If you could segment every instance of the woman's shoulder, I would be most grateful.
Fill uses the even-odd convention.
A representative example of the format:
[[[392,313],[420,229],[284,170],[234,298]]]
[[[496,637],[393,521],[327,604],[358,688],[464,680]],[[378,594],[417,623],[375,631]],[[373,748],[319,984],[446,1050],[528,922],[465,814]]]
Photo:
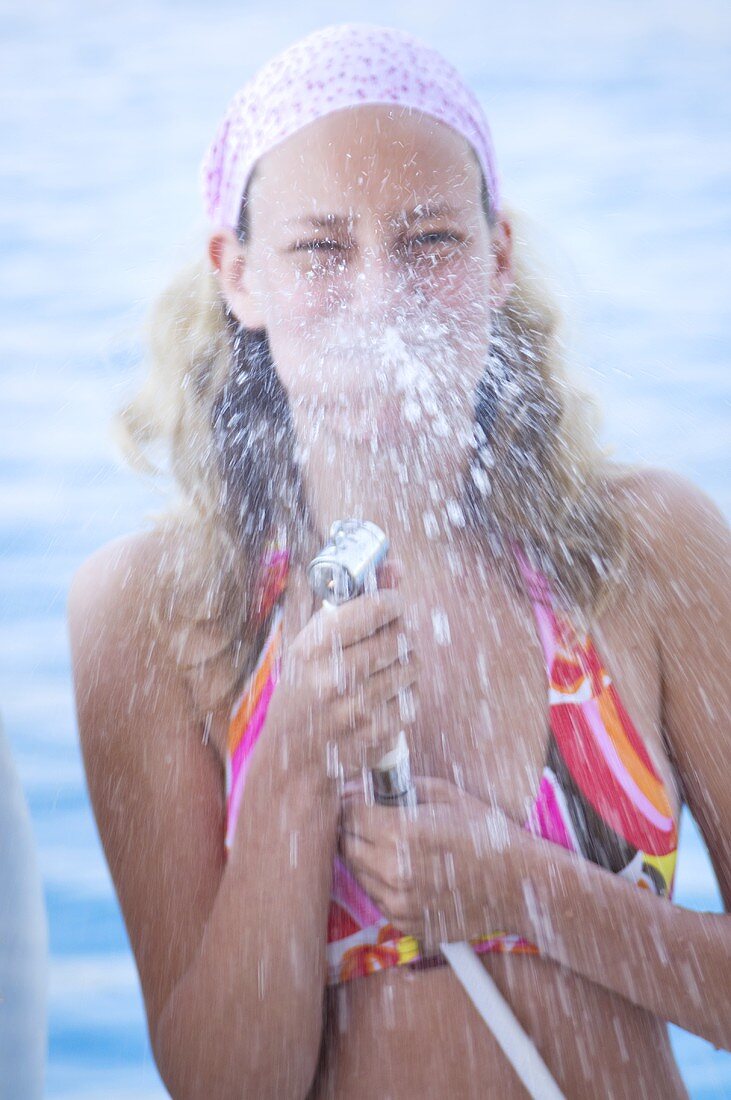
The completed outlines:
[[[168,737],[185,738],[193,729],[187,688],[174,662],[167,660],[156,623],[154,580],[165,559],[166,539],[153,530],[124,535],[101,546],[82,562],[71,579],[67,600],[67,623],[79,738],[88,768],[115,768],[122,760],[128,766],[142,743],[164,728]]]
[[[164,659],[169,649],[169,639],[164,628],[165,618],[161,615],[173,545],[170,531],[149,529],[123,535],[99,547],[78,565],[69,585],[66,608],[73,674],[77,690],[93,691],[100,706],[105,691],[111,696],[120,690],[134,691],[136,682],[144,673],[148,682],[159,681],[163,670],[170,680],[175,674],[171,663]]]
[[[171,555],[176,547],[177,537],[168,529],[156,528],[129,533],[107,542],[90,554],[78,567],[72,577],[68,592],[67,611],[70,627],[83,626],[85,620],[92,616],[138,634],[146,629],[161,593],[161,582],[170,567]]]
[[[641,464],[625,463],[613,461],[606,464],[607,484],[617,490],[636,494],[651,501],[660,497],[670,498],[693,497],[711,499],[700,487],[688,477],[676,471],[667,468]]]
[[[152,530],[126,535],[103,545],[81,563],[72,580],[67,604],[77,725],[88,790],[98,830],[124,916],[140,974],[151,1028],[169,993],[193,953],[217,890],[221,871],[221,838],[224,825],[224,779],[220,763],[205,741],[203,724],[192,708],[190,692],[178,666],[164,658],[154,612],[156,578],[167,575],[168,533]],[[184,898],[185,920],[179,919],[180,898]],[[176,914],[173,927],[167,919]]]
[[[128,620],[128,626],[142,632],[154,621],[159,632],[166,624],[172,628],[178,616],[184,616],[191,621],[214,619],[227,593],[221,582],[225,571],[214,557],[210,535],[200,526],[173,513],[160,517],[154,526],[117,537],[98,548],[81,563],[72,577],[69,589],[69,611],[79,603],[88,608],[93,607]]]
[[[626,531],[636,558],[656,569],[678,567],[692,555],[713,553],[714,547],[724,543],[729,528],[718,506],[708,493],[683,474],[664,468],[615,463],[611,466],[606,482],[608,490],[621,509]]]
[[[691,626],[705,614],[704,608],[722,605],[729,586],[729,564],[731,560],[731,530],[718,505],[705,491],[683,474],[653,466],[618,466],[610,478],[610,491],[619,503],[633,567],[632,575],[643,580],[654,614],[659,637],[672,626],[672,619],[685,620]]]
[[[86,647],[124,650],[143,655],[148,667],[148,678],[174,680],[187,695],[190,713],[216,728],[226,722],[256,641],[248,632],[240,567],[232,570],[228,558],[219,556],[207,533],[190,524],[172,519],[150,530],[125,535],[102,546],[81,564],[72,580],[68,600],[68,617],[73,650],[83,651]],[[123,674],[129,679],[129,668]]]

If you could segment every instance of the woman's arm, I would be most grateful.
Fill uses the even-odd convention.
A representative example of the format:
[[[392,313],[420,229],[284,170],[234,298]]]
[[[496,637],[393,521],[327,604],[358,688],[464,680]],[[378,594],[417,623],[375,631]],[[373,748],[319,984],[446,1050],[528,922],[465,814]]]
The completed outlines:
[[[439,942],[481,938],[489,928],[519,933],[539,947],[541,953],[664,1019],[668,1019],[722,1047],[731,1048],[731,993],[727,976],[731,967],[731,918],[725,915],[697,913],[669,903],[562,847],[535,836],[506,815],[447,780],[434,777],[415,777],[419,800],[419,814],[408,818],[387,807],[369,806],[352,796],[345,799],[342,841],[343,856],[381,909],[401,931],[414,935],[430,953],[438,950]],[[409,851],[408,872],[404,871],[403,851]]]
[[[396,926],[422,940],[429,935],[423,913],[439,914],[440,939],[479,938],[487,927],[521,933],[547,956],[655,1014],[711,1041],[718,1047],[731,1049],[731,915],[693,912],[650,894],[631,882],[530,833],[518,823],[444,779],[416,778],[422,806],[414,819],[351,797],[345,802],[342,847],[346,860]],[[728,781],[731,752],[728,655],[731,650],[729,592],[729,532],[716,508],[701,492],[676,476],[650,470],[629,483],[636,549],[645,559],[647,583],[656,600],[654,617],[663,674],[663,726],[687,801],[704,834],[727,910],[731,908],[731,785]],[[404,846],[410,857],[405,871]]]
[[[324,946],[338,814],[334,792],[318,776],[286,774],[268,752],[253,753],[247,780],[247,810],[239,818],[237,835],[227,863],[223,859],[224,811],[222,771],[193,718],[190,694],[178,672],[167,668],[148,622],[157,560],[165,551],[148,535],[115,541],[88,559],[73,579],[68,608],[79,729],[93,808],[140,974],[152,1044],[160,1073],[173,1097],[305,1097],[315,1071],[321,1039],[325,970]]]
[[[731,918],[726,914],[700,913],[677,906],[592,863],[578,860],[574,854],[561,847],[535,837],[513,824],[510,852],[511,908],[515,915],[508,925],[536,944],[541,953],[662,1018],[668,1020],[724,1049],[731,1049]]]
[[[685,478],[652,469],[633,481],[632,501],[637,519],[634,536],[641,541],[657,603],[656,627],[661,660],[664,731],[686,801],[703,834],[727,913],[698,913],[661,900],[594,865],[576,861],[569,852],[515,830],[514,886],[520,930],[554,959],[724,1049],[731,1049],[731,760],[731,709],[729,564],[731,547],[728,527],[713,502]]]

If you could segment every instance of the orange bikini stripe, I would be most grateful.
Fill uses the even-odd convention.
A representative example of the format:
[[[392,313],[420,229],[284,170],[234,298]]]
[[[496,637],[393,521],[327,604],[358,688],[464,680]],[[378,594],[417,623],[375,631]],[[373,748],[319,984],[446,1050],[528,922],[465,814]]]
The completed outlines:
[[[605,669],[588,633],[579,634],[570,619],[557,614],[551,599],[546,623],[541,619],[541,629],[550,627],[553,634],[550,650],[544,645],[547,665],[550,651],[553,667],[546,670],[553,690],[550,724],[555,744],[584,800],[614,829],[620,824],[625,841],[631,836],[642,857],[641,866],[630,869],[638,887],[671,897],[677,857],[677,824],[674,820],[668,793],[646,748]],[[419,941],[389,924],[378,929],[377,943],[373,943],[373,926],[358,929],[356,920],[331,895],[327,931],[329,984],[342,982],[397,965],[437,965],[421,957]],[[228,733],[228,774],[246,765],[244,759],[261,729],[261,704],[275,678],[283,632],[281,618],[272,628],[230,722]],[[541,955],[538,946],[511,932],[493,932],[469,941],[477,953]],[[269,583],[265,588],[264,608],[286,588],[288,559],[270,559]],[[641,794],[645,812],[670,818],[672,829],[666,832],[635,805]],[[589,734],[589,726],[598,719],[604,725],[599,744]],[[606,755],[610,743],[617,757],[612,761],[620,776],[615,776]],[[599,713],[587,715],[585,708],[589,696]],[[630,778],[634,786],[634,800],[622,787],[620,777],[628,787]],[[555,812],[563,816],[568,810],[556,804]],[[339,947],[343,940],[350,941],[341,956]],[[611,801],[600,788],[606,782]],[[597,789],[604,811],[596,806]]]
[[[252,683],[241,702],[240,707],[230,722],[228,737],[228,748],[230,756],[234,753],[243,735],[258,701],[264,686],[272,670],[282,631],[281,620],[270,639],[261,665]]]
[[[587,635],[586,644],[582,645],[570,624],[563,619],[560,623],[562,637],[574,636],[575,646],[573,651],[558,648],[553,668],[556,669],[557,664],[565,669],[586,665],[581,678],[592,673],[592,692],[597,703],[602,721],[624,767],[638,787],[659,812],[668,817],[672,817],[672,811],[665,788],[655,769],[644,745],[642,745],[642,757],[629,739],[625,722],[615,705],[616,691],[612,685],[603,685],[603,678],[606,671],[596,651],[591,638]],[[558,685],[552,678],[552,688],[566,694],[567,687]],[[569,691],[576,690],[577,684],[570,687]]]
[[[637,786],[659,812],[665,816],[672,817],[672,810],[664,787],[657,775],[649,772],[628,739],[610,693],[605,689],[597,699],[601,719],[624,767]]]

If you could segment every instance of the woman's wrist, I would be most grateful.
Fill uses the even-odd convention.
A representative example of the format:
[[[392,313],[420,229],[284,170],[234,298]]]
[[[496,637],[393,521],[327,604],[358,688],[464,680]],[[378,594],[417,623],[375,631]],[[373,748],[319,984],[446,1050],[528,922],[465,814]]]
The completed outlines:
[[[559,957],[565,937],[566,922],[573,920],[581,905],[580,894],[584,890],[591,894],[592,888],[585,885],[586,875],[597,871],[603,876],[606,872],[590,863],[588,870],[573,852],[542,838],[511,822],[510,827],[511,838],[510,855],[505,872],[505,899],[512,926],[510,930],[519,934],[536,945],[542,954],[565,963],[565,959]],[[577,872],[582,877],[576,882]]]
[[[322,809],[330,807],[333,812],[337,811],[340,796],[338,779],[328,774],[326,755],[323,751],[322,760],[303,754],[298,746],[292,742],[298,734],[281,732],[276,726],[264,731],[253,751],[249,767],[257,776],[255,781],[251,775],[247,775],[247,783],[251,780],[262,784],[273,798],[281,798],[286,793],[289,806],[300,805],[305,813],[311,813],[313,803]]]
[[[524,884],[527,865],[523,852],[524,831],[504,814],[492,809],[480,814],[463,836],[464,889],[459,904],[469,931],[468,939],[500,932],[516,933],[528,937],[525,929],[529,923],[525,915]]]
[[[500,871],[499,880],[501,884],[500,896],[497,903],[500,931],[504,931],[531,939],[533,930],[526,904],[527,897],[532,896],[531,882],[536,872],[531,848],[535,843],[527,831],[505,815],[501,815],[499,825],[502,836],[499,849],[491,858],[500,858]]]

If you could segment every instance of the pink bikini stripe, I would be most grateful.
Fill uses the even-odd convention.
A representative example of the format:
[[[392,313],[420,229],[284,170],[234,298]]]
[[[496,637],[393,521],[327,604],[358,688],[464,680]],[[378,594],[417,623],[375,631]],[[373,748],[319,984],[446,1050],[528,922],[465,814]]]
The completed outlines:
[[[332,894],[338,905],[346,909],[351,916],[364,928],[374,924],[383,919],[383,914],[349,871],[341,859],[336,856],[334,862],[333,885]]]
[[[621,761],[613,740],[601,721],[601,712],[593,695],[594,681],[590,668],[592,651],[588,634],[582,641],[555,611],[547,578],[531,569],[518,547],[518,559],[529,590],[548,675],[550,706],[576,708],[585,720],[577,724],[573,736],[591,738],[609,770],[633,807],[663,833],[672,834],[674,821],[660,813],[639,788]],[[408,937],[381,943],[378,939],[386,918],[338,855],[334,857],[331,901],[360,928],[344,939],[327,942],[330,984],[355,976],[413,960],[413,949],[405,946]],[[277,656],[239,741],[227,762],[228,809],[225,845],[231,845],[242,800],[244,783],[252,750],[260,734],[270,699],[278,678],[279,661]],[[550,768],[545,766],[534,802],[523,827],[540,837],[580,854],[581,850],[564,792]],[[538,953],[536,947],[519,935],[497,931],[471,943],[477,954],[500,951]],[[556,654],[565,648],[567,661],[575,661],[581,682],[574,692],[559,692],[551,682]],[[255,670],[231,712],[232,723],[249,700],[256,672],[260,670],[271,646],[276,645],[276,632],[281,610],[275,608],[273,624]],[[574,745],[576,752],[586,751],[592,742],[585,740]],[[603,687],[608,687],[612,681],[600,665]],[[672,897],[672,880],[667,883],[667,893]],[[394,955],[394,943],[399,942],[399,951]]]
[[[598,705],[594,698],[581,704],[587,721],[587,725],[599,747],[606,763],[629,799],[641,813],[657,827],[665,832],[670,832],[674,826],[673,819],[662,815],[652,804],[625,769],[614,745],[602,723]]]
[[[232,761],[231,774],[232,786],[228,811],[230,824],[227,830],[227,843],[230,847],[237,820],[250,756],[264,722],[268,705],[276,683],[270,675],[265,682],[259,699],[252,714],[251,719],[240,744],[237,748],[234,761]]]
[[[567,809],[560,804],[561,792],[556,790],[550,778],[545,773],[541,779],[538,795],[524,828],[528,828],[532,833],[575,852],[579,852],[579,847],[573,832],[569,832],[568,824],[570,819]]]
[[[235,785],[241,768],[252,750],[257,739],[266,716],[266,711],[275,683],[269,674],[263,685],[261,694],[252,712],[249,723],[232,759],[232,777]]]
[[[556,632],[553,617],[547,609],[539,603],[535,602],[534,607],[535,616],[547,668],[550,669],[553,665],[557,649],[556,640]]]

